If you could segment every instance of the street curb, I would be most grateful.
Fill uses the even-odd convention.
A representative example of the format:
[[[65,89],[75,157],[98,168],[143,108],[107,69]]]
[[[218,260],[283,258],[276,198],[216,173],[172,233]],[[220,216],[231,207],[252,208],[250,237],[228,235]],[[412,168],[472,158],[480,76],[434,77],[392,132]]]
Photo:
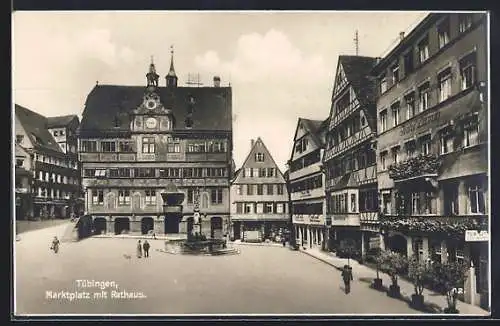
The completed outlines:
[[[255,246],[275,247],[283,247],[282,244],[273,244],[259,243],[255,243],[237,242],[230,242],[227,244],[238,245]]]
[[[302,253],[306,253],[305,254],[316,259],[333,267],[340,271],[342,270],[342,268],[337,266],[330,262],[306,251],[304,250],[298,250]]]

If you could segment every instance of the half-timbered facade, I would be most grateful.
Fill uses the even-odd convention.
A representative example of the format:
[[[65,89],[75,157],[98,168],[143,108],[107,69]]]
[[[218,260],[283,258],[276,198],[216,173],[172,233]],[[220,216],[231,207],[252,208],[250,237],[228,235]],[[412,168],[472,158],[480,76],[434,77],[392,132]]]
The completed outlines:
[[[331,218],[331,245],[341,250],[347,247],[355,247],[360,253],[364,253],[369,246],[378,247],[379,237],[378,233],[377,214],[378,208],[375,146],[376,136],[376,105],[374,80],[369,75],[376,61],[376,58],[357,56],[339,56],[337,70],[333,90],[330,120],[326,137],[326,148],[323,160],[325,168],[326,178],[325,188],[327,201],[327,216]]]
[[[410,256],[415,255],[418,259],[442,262],[451,261],[470,261],[475,271],[475,282],[470,276],[464,290],[467,302],[479,303],[481,297],[487,305],[488,277],[488,237],[477,236],[479,230],[488,230],[488,117],[486,93],[487,71],[487,36],[486,15],[478,13],[443,13],[429,15],[385,57],[378,63],[373,72],[378,78],[379,98],[377,104],[379,131],[377,151],[378,159],[378,185],[381,197],[381,214],[380,221],[386,240],[384,246]]]
[[[167,234],[187,232],[189,218],[199,211],[201,220],[201,232],[208,236],[220,236],[228,230],[229,216],[229,183],[231,170],[232,150],[231,87],[220,87],[220,78],[214,78],[214,87],[178,87],[172,57],[170,69],[166,77],[166,86],[159,86],[155,65],[151,63],[147,78],[147,86],[134,86],[96,85],[87,98],[79,135],[79,156],[81,161],[87,214],[93,216],[95,232],[119,234],[125,232]],[[171,182],[185,194],[182,221],[177,225],[166,222],[162,207],[163,202],[160,194]]]
[[[289,225],[288,214],[288,196],[285,180],[268,149],[259,136],[255,141],[251,139],[251,149],[241,168],[239,169],[231,186],[231,237],[236,240],[264,241],[268,240],[273,241],[284,236]]]
[[[73,214],[79,214],[83,207],[79,199],[81,194],[79,167],[76,154],[72,155],[64,152],[56,141],[49,129],[49,122],[51,118],[47,118],[33,111],[19,105],[15,105],[15,116],[16,152],[15,163],[19,173],[18,176],[24,178],[27,173],[23,172],[19,168],[29,172],[31,176],[29,188],[21,187],[23,195],[18,198],[30,198],[24,200],[23,209],[18,211],[22,215],[17,218],[36,218],[69,217]],[[75,132],[79,122],[77,117],[73,115],[72,124],[64,129],[69,132]],[[25,193],[29,190],[29,195]]]
[[[324,187],[325,183],[322,165],[322,161],[325,143],[325,135],[329,120],[314,120],[299,118],[294,137],[294,145],[292,149],[291,157],[288,163],[289,169],[289,188],[291,203],[292,222],[297,243],[305,247],[325,247],[328,242],[328,235],[327,228],[328,222],[325,215],[326,211]]]

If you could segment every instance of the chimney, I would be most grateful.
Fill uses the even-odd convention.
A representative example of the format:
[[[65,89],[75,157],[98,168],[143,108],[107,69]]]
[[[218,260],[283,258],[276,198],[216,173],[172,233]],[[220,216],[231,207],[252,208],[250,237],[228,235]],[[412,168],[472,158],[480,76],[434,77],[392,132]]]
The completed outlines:
[[[401,42],[403,40],[405,36],[405,32],[403,31],[399,33],[400,39]]]
[[[255,140],[253,139],[251,139],[251,148],[253,148],[255,143]]]
[[[220,82],[221,80],[219,76],[214,76],[213,79],[214,87],[220,87]]]

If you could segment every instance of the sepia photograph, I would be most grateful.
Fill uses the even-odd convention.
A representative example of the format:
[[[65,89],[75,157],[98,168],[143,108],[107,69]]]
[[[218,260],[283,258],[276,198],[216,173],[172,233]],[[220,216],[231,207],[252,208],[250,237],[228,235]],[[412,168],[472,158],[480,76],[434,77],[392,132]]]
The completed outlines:
[[[12,11],[12,57],[11,222],[13,235],[12,317],[189,316],[399,316],[455,318],[459,316],[491,316],[490,179],[490,87],[489,12],[478,11]]]

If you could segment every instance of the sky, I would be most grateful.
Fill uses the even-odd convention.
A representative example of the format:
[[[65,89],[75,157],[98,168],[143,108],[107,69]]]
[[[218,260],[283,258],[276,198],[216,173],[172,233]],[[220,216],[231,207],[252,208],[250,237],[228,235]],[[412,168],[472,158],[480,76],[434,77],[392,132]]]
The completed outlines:
[[[180,86],[186,84],[189,74],[198,74],[204,85],[212,85],[213,76],[220,75],[222,87],[231,84],[233,93],[233,156],[238,169],[249,153],[251,139],[262,138],[282,172],[286,170],[286,162],[290,157],[298,117],[323,120],[328,117],[338,55],[356,55],[354,36],[357,29],[359,55],[381,57],[396,45],[401,31],[407,33],[426,16],[427,12],[230,12],[90,12],[17,12],[13,13],[13,73],[13,97],[15,102],[45,116],[76,114],[81,118],[86,98],[96,83],[118,85],[146,85],[145,75],[153,55],[157,73],[161,76],[160,85],[164,85],[170,62],[170,45],[174,46],[174,63]]]

